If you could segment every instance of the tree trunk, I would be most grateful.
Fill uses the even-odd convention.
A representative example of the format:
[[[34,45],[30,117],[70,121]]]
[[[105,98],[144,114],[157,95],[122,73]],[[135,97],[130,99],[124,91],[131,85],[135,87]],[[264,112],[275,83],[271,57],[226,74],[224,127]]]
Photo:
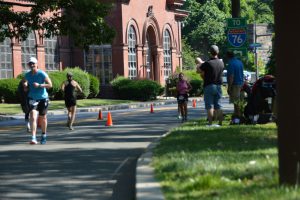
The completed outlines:
[[[300,173],[300,105],[299,107],[300,99],[300,91],[299,86],[300,68],[299,64],[300,30],[295,26],[299,23],[300,15],[300,4],[288,3],[284,0],[275,0],[275,45],[276,70],[277,74],[276,78],[277,94],[278,122],[278,133],[279,167],[279,176],[280,184],[285,185],[298,185],[300,178],[299,171]]]

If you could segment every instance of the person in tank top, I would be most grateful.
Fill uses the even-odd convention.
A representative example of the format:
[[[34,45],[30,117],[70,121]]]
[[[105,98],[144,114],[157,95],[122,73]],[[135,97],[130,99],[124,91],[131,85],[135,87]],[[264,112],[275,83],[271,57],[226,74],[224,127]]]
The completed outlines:
[[[63,82],[61,88],[64,93],[64,95],[65,105],[68,111],[67,116],[68,117],[67,122],[67,128],[68,126],[70,130],[74,130],[73,125],[75,118],[76,111],[77,105],[77,90],[82,93],[82,89],[78,83],[74,80],[73,79],[73,74],[70,72],[68,72],[67,75],[67,80]]]

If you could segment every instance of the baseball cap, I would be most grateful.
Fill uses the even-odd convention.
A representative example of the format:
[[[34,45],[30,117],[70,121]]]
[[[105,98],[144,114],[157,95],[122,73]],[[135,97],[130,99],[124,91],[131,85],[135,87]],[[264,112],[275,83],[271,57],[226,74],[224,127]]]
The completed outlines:
[[[73,76],[72,72],[67,72],[67,76]]]
[[[215,45],[211,45],[210,50],[210,52],[214,54],[218,54],[219,52],[219,47]]]
[[[28,63],[35,63],[36,64],[37,63],[37,59],[34,57],[30,57],[30,61],[29,59]]]

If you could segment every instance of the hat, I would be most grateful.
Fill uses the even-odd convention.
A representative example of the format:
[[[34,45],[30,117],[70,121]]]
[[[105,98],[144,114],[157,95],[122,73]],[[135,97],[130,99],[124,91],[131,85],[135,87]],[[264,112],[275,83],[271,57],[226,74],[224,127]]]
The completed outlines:
[[[37,59],[34,57],[30,57],[30,61],[29,59],[28,63],[35,63],[36,64],[37,63]]]
[[[72,72],[67,72],[67,76],[73,76]]]
[[[210,53],[214,54],[218,54],[219,53],[219,49],[218,46],[214,45],[213,44],[210,48]]]

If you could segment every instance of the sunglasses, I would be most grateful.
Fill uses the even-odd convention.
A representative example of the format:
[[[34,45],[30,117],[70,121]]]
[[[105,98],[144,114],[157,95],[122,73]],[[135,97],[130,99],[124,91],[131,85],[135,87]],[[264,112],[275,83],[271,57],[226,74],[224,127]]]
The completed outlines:
[[[30,62],[29,61],[28,65],[34,65],[36,63]]]

